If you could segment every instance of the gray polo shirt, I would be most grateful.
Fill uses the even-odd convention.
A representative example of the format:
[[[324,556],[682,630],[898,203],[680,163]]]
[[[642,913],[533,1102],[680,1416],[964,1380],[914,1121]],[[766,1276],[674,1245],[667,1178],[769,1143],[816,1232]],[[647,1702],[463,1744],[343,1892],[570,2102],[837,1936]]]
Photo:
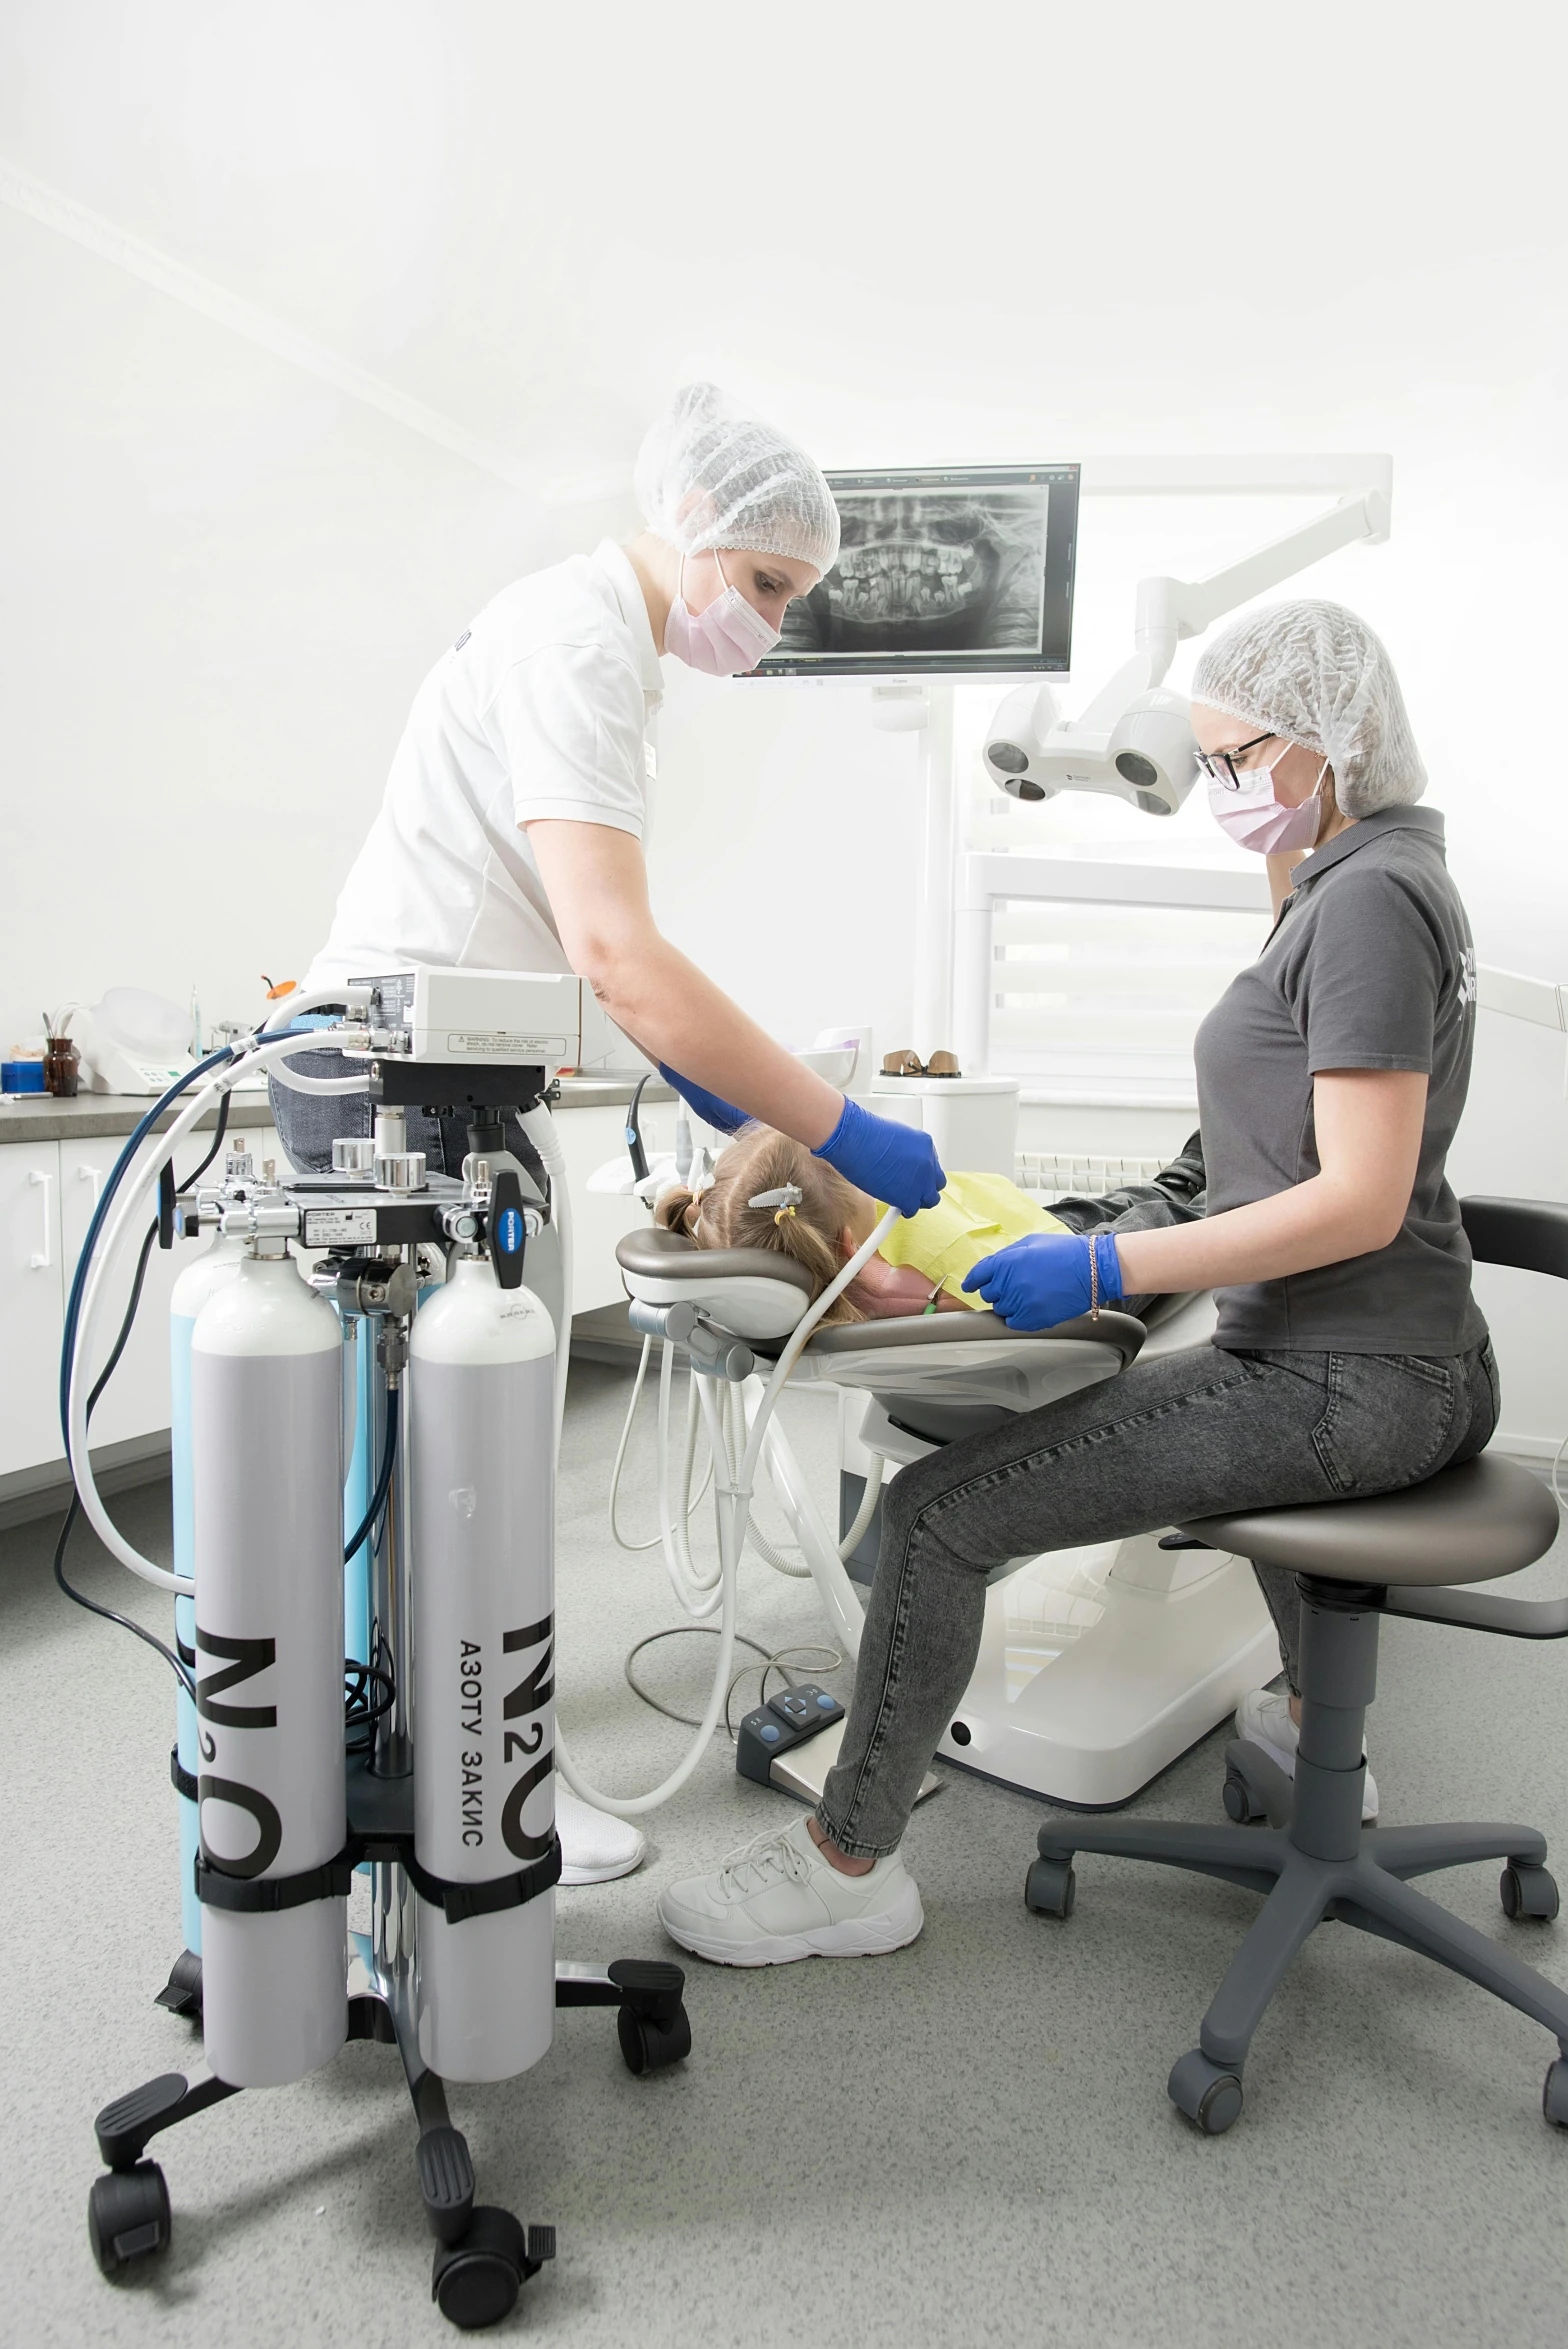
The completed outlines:
[[[1358,820],[1298,866],[1278,921],[1257,961],[1238,976],[1197,1031],[1195,1054],[1210,1215],[1277,1194],[1317,1175],[1312,1079],[1319,1070],[1374,1069],[1421,1071],[1430,1079],[1416,1181],[1400,1233],[1382,1250],[1299,1274],[1220,1291],[1216,1343],[1223,1347],[1453,1356],[1481,1343],[1487,1328],[1470,1294],[1470,1253],[1444,1162],[1466,1098],[1474,1035],[1475,957],[1464,906],[1446,866],[1441,814],[1411,805]]]

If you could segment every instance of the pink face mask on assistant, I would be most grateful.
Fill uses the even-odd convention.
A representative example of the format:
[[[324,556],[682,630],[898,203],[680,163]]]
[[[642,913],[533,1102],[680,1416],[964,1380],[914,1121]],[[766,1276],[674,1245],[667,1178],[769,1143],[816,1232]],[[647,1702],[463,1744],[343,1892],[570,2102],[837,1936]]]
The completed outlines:
[[[1325,758],[1312,793],[1297,806],[1282,805],[1275,796],[1272,778],[1278,759],[1266,767],[1242,771],[1234,786],[1211,776],[1207,787],[1211,811],[1223,830],[1242,847],[1264,855],[1313,847],[1322,818],[1321,789],[1329,764]]]
[[[733,676],[753,669],[780,642],[780,636],[745,597],[725,579],[721,559],[714,553],[725,591],[700,613],[692,615],[681,595],[685,558],[683,554],[676,595],[665,623],[665,649],[693,669],[712,676]]]

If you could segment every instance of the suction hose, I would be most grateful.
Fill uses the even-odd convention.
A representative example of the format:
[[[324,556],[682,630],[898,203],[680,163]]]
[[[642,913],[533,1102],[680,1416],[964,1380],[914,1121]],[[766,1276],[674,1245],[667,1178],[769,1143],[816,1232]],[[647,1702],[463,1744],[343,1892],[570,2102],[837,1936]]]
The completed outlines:
[[[684,1786],[699,1764],[718,1725],[730,1686],[735,1639],[736,1585],[752,1490],[768,1421],[796,1360],[820,1320],[881,1244],[899,1218],[890,1207],[868,1239],[806,1313],[789,1338],[769,1379],[737,1471],[725,1433],[723,1414],[708,1378],[697,1381],[713,1461],[720,1543],[721,1604],[719,1650],[710,1700],[687,1752],[675,1769],[652,1791],[632,1798],[613,1795],[592,1785],[573,1762],[556,1718],[556,1763],[562,1777],[580,1799],[612,1815],[632,1819],[659,1808]],[[557,1462],[564,1419],[571,1327],[571,1217],[564,1155],[548,1110],[541,1105],[523,1115],[521,1125],[538,1152],[550,1179],[551,1208],[557,1227],[562,1258],[563,1306],[557,1353],[555,1431]]]

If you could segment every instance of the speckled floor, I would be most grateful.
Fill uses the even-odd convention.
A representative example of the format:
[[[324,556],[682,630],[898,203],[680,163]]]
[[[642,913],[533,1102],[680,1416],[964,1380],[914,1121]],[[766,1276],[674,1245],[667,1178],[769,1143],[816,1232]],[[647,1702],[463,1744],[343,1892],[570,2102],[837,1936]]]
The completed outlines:
[[[1562,2343],[1567,2305],[1568,2138],[1545,2128],[1538,2100],[1550,2046],[1540,2030],[1414,1957],[1336,1926],[1314,1936],[1257,2039],[1243,2122],[1223,2140],[1202,2140],[1167,2105],[1163,2084],[1256,1904],[1242,1891],[1103,1859],[1080,1863],[1078,1912],[1066,1927],[1029,1917],[1020,1897],[1038,1806],[951,1772],[909,1837],[928,1922],[920,1942],[894,1958],[748,1974],[691,1965],[692,2055],[677,2071],[640,2082],[624,2072],[607,2015],[568,2013],[545,2063],[507,2086],[453,2092],[487,2198],[557,2225],[560,2251],[500,2331],[574,2348],[823,2340],[860,2345],[1105,2344],[1114,2349],[1278,2342],[1294,2349]],[[358,2338],[384,2349],[451,2336],[428,2299],[430,2250],[415,2190],[409,2112],[392,2051],[356,2045],[306,2084],[229,2103],[159,2141],[176,2211],[171,2255],[128,2288],[100,2281],[84,2237],[94,2110],[108,2097],[186,2059],[196,2035],[150,2004],[177,1944],[173,1798],[166,1778],[173,1698],[162,1666],[127,1638],[68,1609],[47,1582],[53,1522],[0,1536],[0,1801],[8,1907],[0,2144],[0,2337],[20,2345],[175,2342],[297,2349]],[[1396,1622],[1387,1627],[1372,1749],[1387,1819],[1520,1816],[1564,1836],[1568,1653]],[[562,1707],[586,1765],[621,1787],[653,1782],[684,1736],[637,1705],[620,1679],[624,1648],[671,1617],[658,1563],[614,1551],[603,1530],[604,1486],[626,1379],[591,1364],[575,1372],[561,1515]],[[658,1887],[780,1817],[783,1798],[737,1780],[718,1745],[691,1788],[654,1822],[648,1866],[623,1884],[559,1896],[562,1955],[667,1954],[653,1912]],[[1568,1928],[1508,1927],[1487,1868],[1433,1884],[1464,1916],[1568,1978]],[[815,1635],[810,1592],[748,1562],[743,1622],[772,1643]],[[1219,1739],[1170,1772],[1144,1806],[1174,1818],[1218,1816]],[[151,1487],[116,1504],[131,1536],[166,1556],[167,1488]],[[796,1445],[829,1472],[832,1411],[807,1396],[792,1405]],[[696,1691],[702,1659],[664,1650],[649,1675],[677,1700]],[[1561,1585],[1568,1542],[1527,1583]],[[128,1580],[87,1564],[94,1590]]]

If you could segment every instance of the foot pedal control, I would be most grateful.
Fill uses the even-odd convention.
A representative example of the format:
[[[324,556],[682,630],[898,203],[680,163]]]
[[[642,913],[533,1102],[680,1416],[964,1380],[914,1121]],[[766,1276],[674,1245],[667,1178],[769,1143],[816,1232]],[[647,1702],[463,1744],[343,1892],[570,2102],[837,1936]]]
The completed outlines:
[[[774,1764],[844,1717],[844,1707],[815,1684],[806,1683],[794,1686],[742,1718],[737,1738],[736,1765],[739,1773],[761,1784],[791,1783],[788,1777],[775,1775]]]

